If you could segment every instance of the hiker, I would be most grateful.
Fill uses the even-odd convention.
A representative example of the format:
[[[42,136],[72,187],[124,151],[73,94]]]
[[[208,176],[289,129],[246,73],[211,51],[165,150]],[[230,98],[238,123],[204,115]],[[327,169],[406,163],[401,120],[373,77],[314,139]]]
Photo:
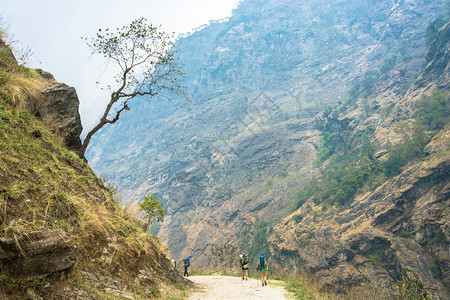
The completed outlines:
[[[264,254],[262,253],[260,253],[256,269],[257,270],[259,271],[261,276],[262,286],[263,286],[267,285],[266,278],[268,267],[266,263]]]
[[[190,265],[190,258],[192,257],[188,257],[184,259],[183,260],[184,276],[189,277],[188,272],[188,268]]]
[[[242,279],[243,281],[245,276],[245,280],[248,280],[248,272],[249,260],[246,254],[244,253],[243,253],[239,255],[240,259],[240,263],[242,270]]]

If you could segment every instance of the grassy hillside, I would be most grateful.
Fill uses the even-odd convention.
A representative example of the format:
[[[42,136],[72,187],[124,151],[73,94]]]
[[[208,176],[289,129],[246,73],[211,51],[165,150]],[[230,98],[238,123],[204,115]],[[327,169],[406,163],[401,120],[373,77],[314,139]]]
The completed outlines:
[[[105,188],[101,179],[94,174],[84,160],[65,148],[62,138],[50,132],[40,120],[31,112],[36,101],[44,101],[40,96],[46,84],[37,71],[18,66],[11,62],[3,47],[0,66],[0,256],[4,258],[0,272],[0,298],[42,297],[46,299],[80,298],[113,299],[132,296],[142,299],[157,297],[175,297],[183,293],[183,279],[171,268],[163,246],[154,238],[147,234],[141,221],[135,219],[117,203],[112,190]],[[39,276],[16,272],[17,268],[14,264],[8,268],[6,241],[13,239],[23,261],[32,260],[24,249],[37,246],[34,239],[37,232],[55,232],[69,238],[73,246],[77,263],[68,270]],[[116,289],[109,288],[107,282],[114,282]],[[44,255],[51,256],[52,252]]]

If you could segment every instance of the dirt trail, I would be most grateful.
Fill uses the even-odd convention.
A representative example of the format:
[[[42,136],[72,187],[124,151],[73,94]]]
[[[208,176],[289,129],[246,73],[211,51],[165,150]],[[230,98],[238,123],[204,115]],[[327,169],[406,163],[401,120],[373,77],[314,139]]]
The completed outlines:
[[[219,299],[268,299],[272,300],[283,299],[288,299],[283,295],[287,295],[288,293],[282,286],[271,284],[275,281],[268,282],[267,286],[261,286],[260,280],[252,279],[248,279],[247,281],[243,281],[240,277],[218,276],[192,276],[188,278],[195,283],[202,290],[190,296],[189,299],[191,300],[212,299],[210,300]]]

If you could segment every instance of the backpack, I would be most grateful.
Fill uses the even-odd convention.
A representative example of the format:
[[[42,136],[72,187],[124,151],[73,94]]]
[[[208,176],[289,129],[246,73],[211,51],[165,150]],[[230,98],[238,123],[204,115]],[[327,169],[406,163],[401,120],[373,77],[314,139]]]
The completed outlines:
[[[243,266],[249,264],[249,260],[247,256],[245,255],[243,255],[241,261],[241,263]]]
[[[262,270],[266,268],[266,265],[264,253],[263,255],[262,252],[259,256],[259,270]]]
[[[190,265],[190,257],[188,257],[184,260],[185,262],[185,266],[189,267]]]

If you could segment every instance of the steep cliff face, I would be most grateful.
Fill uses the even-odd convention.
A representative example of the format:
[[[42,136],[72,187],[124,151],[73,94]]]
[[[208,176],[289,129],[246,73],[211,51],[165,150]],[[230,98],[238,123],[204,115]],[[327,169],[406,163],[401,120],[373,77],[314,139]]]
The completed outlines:
[[[314,197],[310,198],[305,204],[276,227],[272,243],[273,263],[280,268],[293,268],[296,272],[314,274],[326,285],[345,290],[350,286],[365,282],[377,286],[397,282],[409,277],[419,279],[436,299],[446,299],[449,295],[449,267],[450,257],[448,250],[450,240],[448,235],[449,227],[450,188],[449,181],[450,148],[448,143],[450,135],[447,115],[447,124],[422,150],[429,156],[422,161],[414,163],[400,174],[386,182],[374,191],[357,196],[351,205],[331,209],[323,212],[322,207],[315,205]],[[448,77],[449,22],[440,29],[426,54],[427,65],[422,73],[396,105],[388,117],[374,132],[372,139],[379,143],[378,155],[385,155],[385,146],[387,139],[399,140],[398,124],[403,122],[409,130],[420,125],[415,117],[417,103],[436,89],[443,91],[447,98],[443,109],[448,111],[448,101],[449,81]],[[357,118],[351,121],[360,125],[365,123]],[[349,112],[346,117],[356,114]]]
[[[415,104],[420,98],[431,94],[433,90],[438,89],[448,94],[450,77],[449,72],[449,65],[450,25],[448,21],[439,31],[427,50],[425,56],[425,69],[415,81],[409,89],[404,97],[398,101],[390,114],[377,128],[375,134],[379,145],[384,145],[387,140],[398,141],[399,137],[393,129],[401,121],[408,123],[410,127],[413,123],[413,115],[415,111]]]
[[[147,233],[144,225],[133,217],[119,205],[113,194],[92,171],[84,160],[66,147],[76,149],[81,129],[78,111],[78,100],[74,89],[55,82],[51,75],[16,65],[14,60],[8,59],[7,64],[0,64],[0,286],[0,299],[109,299],[119,297],[128,299],[161,297],[180,294],[179,287],[187,282],[172,268],[161,244]]]
[[[387,1],[381,2],[248,0],[241,3],[228,21],[214,23],[180,40],[180,57],[186,67],[185,83],[191,95],[192,103],[186,105],[175,100],[169,103],[157,99],[149,103],[143,99],[116,125],[105,129],[96,137],[86,154],[93,168],[119,186],[125,204],[136,203],[147,194],[156,193],[167,208],[167,216],[159,234],[176,258],[193,254],[202,260],[213,244],[231,243],[240,244],[245,232],[253,232],[256,220],[264,218],[272,227],[291,211],[289,206],[295,190],[319,171],[313,167],[320,141],[317,123],[323,119],[322,112],[328,104],[345,101],[355,79],[363,81],[359,93],[379,92],[375,114],[363,115],[363,104],[359,110],[352,110],[343,122],[350,129],[361,130],[370,125],[377,126],[383,123],[389,114],[381,113],[399,101],[421,68],[425,51],[424,32],[427,26],[443,9],[443,3],[435,1]],[[378,69],[383,79],[374,85],[364,77],[369,70]],[[356,114],[359,121],[351,123]]]
[[[343,291],[354,284],[359,285],[366,281],[375,286],[401,281],[407,275],[420,280],[435,295],[445,299],[448,295],[449,261],[448,246],[449,192],[449,161],[447,157],[434,162],[421,163],[407,170],[395,178],[387,182],[374,192],[357,198],[350,207],[339,209],[332,209],[318,217],[308,216],[304,208],[285,219],[275,230],[275,235],[272,241],[273,265],[284,268],[288,267],[299,273],[315,274],[325,285],[330,285]],[[306,216],[301,222],[297,223],[294,217],[300,213]],[[321,210],[315,207],[313,203],[307,203],[315,209]]]
[[[82,129],[81,121],[78,109],[79,107],[79,100],[74,88],[62,83],[59,83],[53,80],[51,75],[47,73],[48,85],[43,94],[43,100],[36,109],[36,114],[48,124],[52,129],[56,133],[64,138],[65,143],[70,150],[78,151],[81,147],[81,141],[80,136]]]

